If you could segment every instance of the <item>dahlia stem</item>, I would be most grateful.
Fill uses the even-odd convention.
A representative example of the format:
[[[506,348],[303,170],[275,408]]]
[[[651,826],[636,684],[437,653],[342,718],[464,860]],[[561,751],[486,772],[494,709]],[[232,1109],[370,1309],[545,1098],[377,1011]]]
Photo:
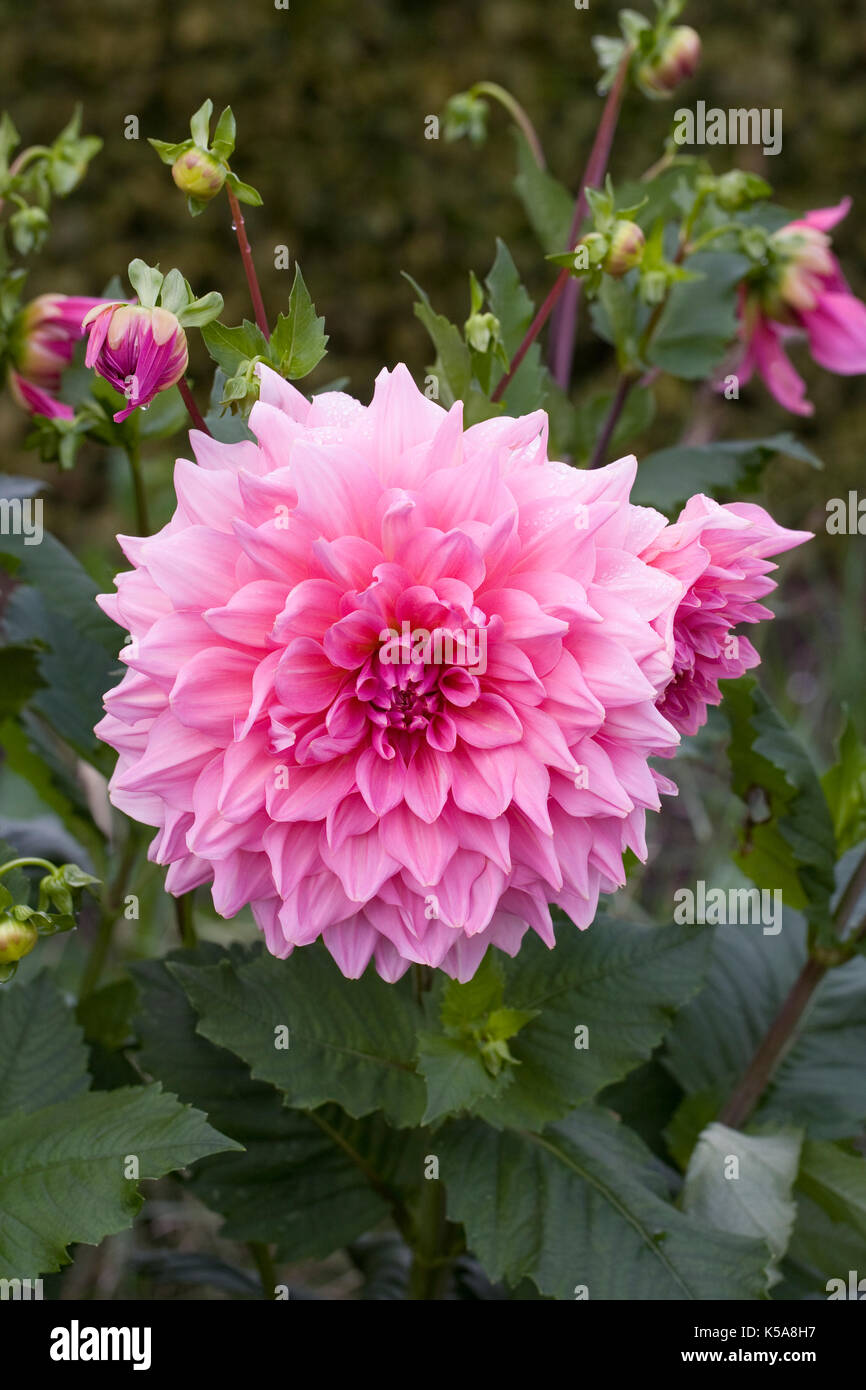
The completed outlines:
[[[476,96],[486,95],[499,102],[512,118],[523,134],[539,169],[546,169],[546,162],[542,146],[534,126],[527,112],[514,96],[499,84],[487,81],[482,81],[470,87],[470,95]]]
[[[588,466],[591,470],[599,467],[604,461],[605,455],[619,419],[620,415],[632,388],[636,384],[637,376],[633,373],[623,373],[620,377],[602,429],[599,435]]]
[[[51,873],[55,873],[57,866],[42,858],[30,857],[19,857],[4,864],[0,869],[0,878],[13,869],[25,867],[40,867],[44,868]]]
[[[583,176],[575,205],[571,228],[569,246],[573,249],[578,239],[581,225],[587,213],[586,189],[600,186],[606,171],[624,93],[632,53],[630,47],[625,51],[608,94]],[[554,378],[563,389],[567,389],[571,375],[581,286],[579,281],[570,276],[552,324],[549,347],[549,360]]]
[[[193,948],[198,944],[198,940],[194,922],[193,907],[194,889],[175,899],[175,913],[182,944],[187,949]]]
[[[238,244],[249,288],[257,325],[266,338],[270,337],[266,313],[252,257],[252,253],[240,205],[232,189],[226,183],[226,188],[232,216],[232,225],[237,237]]]
[[[743,1076],[719,1115],[719,1122],[733,1128],[740,1128],[752,1113],[774,1075],[780,1061],[795,1040],[795,1031],[817,987],[828,971],[850,959],[857,943],[866,937],[866,918],[855,930],[841,941],[838,954],[819,947],[811,953],[751,1060]],[[866,851],[840,899],[834,918],[840,936],[845,930],[866,884]]]
[[[271,1246],[263,1242],[257,1241],[249,1241],[248,1248],[257,1268],[264,1298],[274,1300],[277,1282],[277,1273]]]
[[[446,1217],[444,1184],[438,1179],[424,1179],[416,1224],[416,1240],[409,1277],[409,1298],[413,1300],[436,1300],[442,1298],[446,1289],[453,1256],[447,1253],[448,1222]]]
[[[539,334],[563,290],[571,277],[569,269],[565,268],[561,271],[548,295],[535,316],[523,340],[511,360],[508,371],[503,375],[491,395],[491,400],[495,402],[499,401],[510,383],[529,349]]]
[[[211,432],[193,396],[190,388],[184,377],[181,377],[177,383],[179,391],[193,424],[196,429],[210,436]]]
[[[85,964],[79,988],[79,999],[83,999],[95,990],[110,950],[114,931],[130,874],[134,866],[138,850],[138,833],[135,827],[130,823],[122,857],[114,880],[107,892],[101,910],[96,933]]]
[[[137,437],[134,442],[129,444],[126,448],[127,457],[129,462],[133,486],[138,533],[142,536],[150,535],[149,511],[145,486],[141,466],[140,444]]]

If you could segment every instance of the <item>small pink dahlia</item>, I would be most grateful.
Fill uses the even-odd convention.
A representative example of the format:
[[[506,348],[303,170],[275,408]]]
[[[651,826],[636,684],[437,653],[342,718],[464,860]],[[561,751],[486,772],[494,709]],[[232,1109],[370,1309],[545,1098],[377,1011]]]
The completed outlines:
[[[693,735],[707,720],[707,706],[721,703],[718,680],[737,678],[761,660],[749,640],[731,631],[739,623],[755,623],[774,614],[757,601],[777,587],[767,574],[776,568],[767,558],[810,540],[812,533],[783,529],[758,505],[742,503],[720,505],[704,495],[692,496],[675,523],[665,529],[641,554],[648,563],[682,579],[687,589],[674,618],[674,675],[657,707],[681,734]]]
[[[177,510],[165,529],[150,539],[120,538],[134,569],[117,577],[117,594],[100,601],[133,639],[121,654],[130,670],[108,697],[98,733],[121,754],[110,787],[114,805],[158,830],[150,851],[174,894],[211,882],[215,908],[229,918],[248,902],[275,956],[322,938],[344,974],[358,977],[372,957],[381,976],[393,981],[414,961],[469,979],[490,943],[514,955],[528,927],[553,946],[550,901],[585,928],[595,915],[598,895],[623,885],[623,850],[645,857],[644,816],[672,786],[648,765],[650,755],[672,753],[680,736],[656,704],[674,676],[677,611],[700,566],[679,575],[681,546],[673,539],[670,574],[660,556],[666,518],[628,501],[637,464],[632,457],[588,473],[546,459],[547,415],[493,419],[464,431],[460,402],[447,412],[420,394],[404,366],[380,375],[369,408],[338,391],[307,399],[265,367],[250,424],[256,440],[227,445],[195,431],[191,438],[198,466],[182,458],[176,465]]]

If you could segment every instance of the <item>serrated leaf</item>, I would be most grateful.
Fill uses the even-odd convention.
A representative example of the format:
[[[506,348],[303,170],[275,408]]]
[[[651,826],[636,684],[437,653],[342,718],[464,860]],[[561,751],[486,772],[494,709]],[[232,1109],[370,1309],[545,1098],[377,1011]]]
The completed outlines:
[[[647,354],[650,363],[684,379],[700,379],[709,375],[722,359],[737,330],[737,286],[751,267],[747,258],[734,253],[701,252],[689,259],[688,270],[703,273],[704,279],[679,283],[673,286]]]
[[[832,817],[838,852],[840,856],[866,838],[866,748],[859,738],[853,722],[849,716],[838,745],[838,762],[827,771],[822,779],[822,786]]]
[[[211,1128],[202,1115],[154,1086],[85,1094],[29,1113],[8,1117],[0,1130],[0,1277],[31,1277],[57,1270],[67,1260],[67,1246],[73,1242],[93,1244],[130,1225],[142,1202],[136,1182],[123,1176],[127,1157],[136,1156],[141,1179],[157,1179],[206,1155],[239,1146]]]
[[[575,200],[571,193],[549,173],[539,167],[523,134],[515,129],[518,171],[514,181],[514,187],[523,204],[528,219],[544,251],[554,253],[570,246],[570,232]]]
[[[261,357],[267,360],[269,355],[268,341],[259,328],[248,320],[236,327],[229,327],[218,322],[208,322],[201,330],[202,337],[211,357],[227,376],[233,376],[241,364],[254,357]]]
[[[490,1107],[482,1103],[478,1111],[492,1124],[537,1127],[562,1117],[649,1058],[671,1024],[675,1012],[700,988],[708,962],[711,942],[708,933],[694,927],[647,927],[600,917],[583,933],[561,917],[555,947],[551,952],[534,936],[523,943],[519,957],[505,962],[505,1000],[509,1007],[538,1013],[508,1044],[517,1063],[508,1090]]]
[[[497,238],[497,251],[494,263],[485,281],[491,310],[499,321],[503,343],[510,361],[519,347],[534,316],[534,305],[522,283],[508,248],[502,240]],[[531,412],[544,406],[547,394],[548,374],[542,363],[540,346],[535,342],[529,349],[506,390],[504,399],[508,413],[517,416]]]
[[[292,1107],[311,1109],[333,1100],[357,1119],[380,1108],[397,1127],[417,1124],[425,1105],[424,1084],[413,1068],[416,1017],[407,981],[389,986],[370,969],[358,980],[346,980],[324,947],[314,946],[296,954],[288,966],[267,955],[235,968],[225,961],[213,967],[195,969],[179,963],[169,967],[185,989],[199,1018],[198,1031],[212,1042],[233,1051],[247,1063],[254,1077],[275,1084]],[[277,1030],[289,1029],[290,1047],[276,1048]]]
[[[287,315],[280,314],[271,337],[271,352],[282,376],[291,380],[299,379],[309,374],[325,354],[328,336],[324,331],[324,318],[317,315],[304,281],[300,267],[296,265],[295,276],[289,300],[289,310]]]
[[[71,1010],[65,1003],[48,975],[44,971],[26,985],[12,985],[0,991],[0,1118],[19,1111],[28,1113],[70,1098],[88,1090],[90,1082],[87,1072],[87,1051]]]
[[[760,1298],[764,1290],[764,1243],[711,1230],[679,1212],[667,1199],[667,1178],[638,1138],[601,1109],[588,1106],[542,1134],[499,1132],[478,1121],[457,1121],[436,1135],[436,1148],[448,1197],[448,1215],[464,1224],[468,1242],[490,1276],[513,1286],[529,1276],[542,1293],[573,1300],[577,1286],[586,1285],[590,1300],[684,1300]]]
[[[416,282],[404,271],[404,277],[412,286],[419,298],[414,307],[415,314],[428,332],[437,354],[433,369],[439,379],[439,400],[448,409],[457,399],[466,400],[470,393],[472,378],[472,368],[470,351],[459,329],[442,315],[434,311],[426,294]]]
[[[136,1026],[143,1045],[136,1057],[144,1072],[160,1079],[184,1100],[204,1111],[219,1130],[242,1143],[245,1151],[206,1158],[196,1165],[189,1184],[200,1200],[227,1219],[223,1232],[228,1239],[275,1241],[284,1259],[321,1258],[358,1237],[388,1216],[388,1190],[415,1136],[394,1134],[377,1116],[355,1122],[334,1106],[326,1106],[311,1115],[287,1109],[275,1087],[254,1079],[245,1063],[232,1053],[211,1043],[196,1031],[197,1018],[183,989],[162,960],[133,965],[141,1002]],[[228,954],[209,944],[171,957],[198,964],[215,963]]]
[[[797,1185],[799,1190],[820,1206],[833,1221],[842,1222],[856,1230],[866,1241],[866,1157],[861,1153],[847,1152],[838,1145],[823,1141],[809,1140],[803,1146]]]

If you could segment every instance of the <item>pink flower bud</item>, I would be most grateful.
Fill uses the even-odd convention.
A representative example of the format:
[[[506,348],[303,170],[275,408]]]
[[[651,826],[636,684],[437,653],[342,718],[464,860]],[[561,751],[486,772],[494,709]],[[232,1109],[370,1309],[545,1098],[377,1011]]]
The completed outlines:
[[[173,386],[184,373],[189,358],[185,333],[175,315],[163,308],[149,308],[120,302],[110,304],[87,315],[84,326],[90,333],[85,362],[127,397],[128,407],[114,415],[115,422],[123,421],[137,406],[145,406],[160,392]]]
[[[701,50],[701,41],[696,31],[689,26],[676,26],[662,45],[656,57],[643,64],[639,72],[639,78],[643,85],[652,91],[664,95],[669,94],[695,73],[699,65]]]
[[[87,314],[109,302],[102,299],[54,294],[44,294],[33,300],[20,311],[12,326],[10,383],[13,395],[21,406],[30,413],[72,419],[73,409],[55,398],[60,388],[62,372],[70,363],[77,342],[84,332],[83,323]]]
[[[172,177],[177,187],[184,193],[201,202],[208,202],[220,192],[226,180],[226,168],[216,157],[206,150],[193,146],[180,155],[172,166]]]
[[[621,219],[616,222],[610,235],[610,245],[603,263],[603,270],[615,278],[620,278],[642,261],[645,239],[642,229],[635,223],[626,219]]]

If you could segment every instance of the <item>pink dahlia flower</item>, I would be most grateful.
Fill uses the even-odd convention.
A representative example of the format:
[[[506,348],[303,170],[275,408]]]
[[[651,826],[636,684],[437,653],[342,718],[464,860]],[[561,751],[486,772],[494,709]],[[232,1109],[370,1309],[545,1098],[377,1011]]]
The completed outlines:
[[[770,264],[760,280],[747,282],[742,291],[740,310],[740,336],[745,349],[737,372],[747,382],[756,369],[777,401],[792,413],[807,416],[813,414],[813,406],[805,397],[805,384],[792,365],[783,346],[787,337],[806,335],[813,360],[828,370],[842,375],[866,373],[866,306],[852,294],[831,251],[828,231],[847,214],[852,201],[847,197],[836,207],[813,211],[777,230],[770,239]]]
[[[197,465],[181,458],[176,465],[177,510],[165,529],[150,539],[119,538],[132,566],[101,604],[133,638],[121,655],[130,670],[107,698],[98,734],[120,752],[110,791],[115,806],[158,830],[150,851],[175,895],[211,882],[215,907],[228,918],[248,902],[272,952],[281,957],[321,937],[346,976],[359,976],[372,957],[381,976],[393,981],[414,961],[469,979],[490,943],[513,955],[528,927],[554,945],[549,902],[558,903],[580,928],[592,922],[599,895],[623,885],[623,850],[645,857],[644,816],[672,786],[647,764],[651,754],[671,755],[679,736],[656,704],[674,675],[676,613],[696,570],[680,578],[676,543],[669,574],[660,560],[643,558],[668,526],[661,514],[628,503],[637,462],[631,457],[589,473],[546,459],[547,415],[495,419],[463,430],[461,402],[447,412],[420,394],[403,366],[381,373],[369,408],[337,391],[308,400],[266,368],[249,422],[256,439],[229,445],[192,432]]]
[[[73,408],[57,399],[63,370],[70,364],[77,341],[84,335],[83,321],[90,311],[98,308],[108,302],[101,299],[55,294],[45,294],[34,299],[20,312],[12,330],[12,366],[10,370],[10,383],[13,394],[23,408],[32,414],[71,419],[74,413]]]
[[[735,678],[760,663],[758,654],[747,638],[734,634],[731,629],[741,623],[754,623],[774,615],[757,601],[777,587],[767,574],[777,567],[766,558],[804,543],[812,533],[783,529],[758,505],[742,503],[720,505],[704,495],[692,496],[675,523],[665,528],[642,553],[642,560],[678,578],[686,585],[686,592],[676,611],[673,627],[674,652],[673,677],[658,704],[659,710],[681,734],[693,735],[707,720],[707,706],[720,704],[719,680]]]
[[[91,312],[84,321],[89,333],[85,365],[93,368],[127,398],[128,406],[114,415],[114,421],[123,421],[139,406],[146,406],[160,392],[173,386],[185,372],[188,361],[188,347],[184,331],[174,314],[161,307],[151,308],[119,302],[108,304]]]

